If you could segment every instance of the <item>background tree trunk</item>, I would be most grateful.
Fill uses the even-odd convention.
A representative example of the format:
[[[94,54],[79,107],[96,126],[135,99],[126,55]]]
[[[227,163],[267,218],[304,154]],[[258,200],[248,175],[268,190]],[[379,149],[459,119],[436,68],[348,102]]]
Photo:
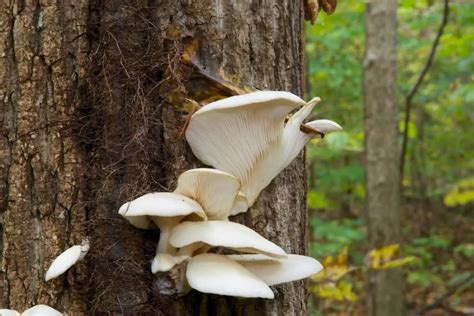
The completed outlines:
[[[2,169],[0,224],[3,230],[2,275],[5,281],[0,306],[22,310],[37,303],[45,303],[67,312],[100,314],[227,315],[302,315],[306,313],[307,290],[305,280],[275,287],[276,300],[238,300],[233,298],[192,293],[184,297],[174,296],[171,281],[167,275],[155,277],[150,274],[150,265],[159,233],[136,230],[117,215],[118,206],[148,191],[173,191],[178,176],[182,171],[200,165],[191,152],[180,132],[184,125],[185,97],[205,102],[211,96],[229,96],[233,89],[228,83],[262,89],[288,90],[302,96],[304,58],[302,1],[122,1],[109,1],[3,4],[0,31],[4,54],[0,70],[2,117],[1,165]],[[303,153],[271,183],[250,211],[235,218],[292,253],[305,254],[307,250],[306,173]],[[70,245],[79,243],[86,235],[91,238],[91,250],[85,261],[71,269],[66,275],[48,283],[42,282],[45,271],[53,258]]]
[[[366,172],[366,207],[369,235],[369,242],[372,249],[400,242],[399,180],[398,123],[397,78],[396,66],[397,62],[397,23],[396,19],[397,1],[387,0],[367,2],[365,16],[366,47],[364,65],[365,128]],[[369,282],[370,292],[368,305],[370,315],[385,316],[404,315],[403,308],[403,292],[402,271],[398,269],[389,269],[369,272]]]

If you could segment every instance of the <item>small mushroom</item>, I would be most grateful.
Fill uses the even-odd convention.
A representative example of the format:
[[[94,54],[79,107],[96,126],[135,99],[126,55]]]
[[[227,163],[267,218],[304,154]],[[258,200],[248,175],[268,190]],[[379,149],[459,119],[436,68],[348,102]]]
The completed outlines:
[[[62,316],[63,314],[53,308],[49,307],[50,306],[40,304],[33,307],[25,311],[20,315],[23,316]]]
[[[258,255],[229,255],[228,258],[236,261],[246,269],[263,281],[269,286],[298,280],[308,277],[321,271],[323,267],[318,261],[310,257],[300,255],[288,254],[286,259],[280,260],[276,260],[273,258],[257,254]]]
[[[272,180],[279,173],[295,158],[310,138],[319,137],[325,131],[320,131],[308,125],[309,132],[300,131],[304,119],[308,116],[315,105],[321,99],[315,98],[307,103],[292,93],[277,91],[260,91],[236,96],[210,103],[194,113],[186,131],[186,138],[197,158],[206,164],[236,176],[241,182],[241,195],[246,197],[246,205],[239,200],[240,204],[232,210],[233,214],[244,211],[254,203],[259,194]],[[287,115],[298,107],[302,107],[295,113],[285,122]],[[315,123],[316,127],[322,125]]]
[[[178,179],[178,185],[174,192],[188,197],[196,201],[202,206],[209,220],[218,220],[225,219],[229,216],[240,187],[240,182],[235,176],[219,170],[206,168],[198,168],[186,171],[181,174]]]
[[[311,128],[317,132],[319,132],[323,134],[327,134],[333,132],[342,130],[341,126],[335,122],[329,120],[323,119],[319,119],[321,120],[315,120],[304,124],[304,126]]]
[[[87,253],[89,249],[89,242],[86,238],[85,240],[83,240],[81,245],[76,245],[69,248],[60,254],[52,263],[46,273],[45,281],[48,281],[57,277],[61,275],[71,267],[78,261],[84,258]]]
[[[132,201],[126,203],[121,206],[119,210],[119,214],[126,218],[131,224],[139,228],[145,229],[154,228],[153,225],[142,225],[146,220],[150,221],[160,229],[160,240],[158,248],[160,253],[171,253],[174,251],[169,247],[168,238],[169,234],[172,228],[180,222],[187,215],[195,214],[204,219],[208,218],[201,206],[195,201],[185,196],[175,193],[159,192],[157,193],[148,193]]]
[[[0,315],[3,316],[20,316],[20,312],[19,314],[16,310],[6,309],[0,309]]]
[[[138,228],[147,229],[158,227],[160,230],[160,238],[156,252],[156,256],[153,260],[152,265],[156,273],[161,268],[170,266],[170,260],[162,264],[157,261],[161,258],[166,259],[158,254],[168,254],[172,256],[176,255],[176,249],[170,246],[168,241],[171,230],[187,215],[195,214],[206,221],[207,217],[201,206],[195,201],[183,195],[172,193],[160,192],[158,193],[149,193],[122,205],[119,210],[119,214],[126,218],[130,223]]]
[[[191,258],[187,266],[186,277],[189,284],[192,288],[204,293],[234,296],[247,298],[256,297],[273,299],[274,295],[271,289],[261,280],[255,276],[235,261],[229,259],[224,256],[215,254],[202,254]]]
[[[273,257],[282,259],[287,257],[285,251],[281,248],[246,226],[234,222],[224,221],[207,221],[205,222],[183,222],[176,226],[171,233],[169,241],[172,246],[180,249],[179,254],[191,256],[193,251],[201,246],[222,247],[230,248],[241,252],[260,253]]]

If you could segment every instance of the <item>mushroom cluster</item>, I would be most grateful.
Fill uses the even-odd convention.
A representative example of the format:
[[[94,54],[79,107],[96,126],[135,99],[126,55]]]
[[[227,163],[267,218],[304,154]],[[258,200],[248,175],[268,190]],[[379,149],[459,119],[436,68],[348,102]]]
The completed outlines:
[[[280,247],[244,225],[229,221],[229,216],[247,211],[254,203],[260,193],[298,154],[311,138],[322,137],[327,133],[342,129],[338,124],[328,120],[318,120],[307,123],[302,122],[310,113],[319,98],[307,102],[288,92],[260,91],[228,98],[208,104],[193,114],[186,132],[186,138],[194,154],[204,163],[216,169],[199,168],[186,171],[179,176],[176,189],[172,193],[164,192],[148,193],[122,205],[118,213],[139,229],[160,229],[160,238],[151,267],[152,273],[175,271],[174,275],[179,275],[177,285],[182,293],[193,289],[206,293],[244,297],[274,298],[274,294],[269,286],[301,279],[316,273],[322,269],[321,264],[313,258],[294,254],[288,254]],[[218,254],[211,251],[217,247],[233,254]]]

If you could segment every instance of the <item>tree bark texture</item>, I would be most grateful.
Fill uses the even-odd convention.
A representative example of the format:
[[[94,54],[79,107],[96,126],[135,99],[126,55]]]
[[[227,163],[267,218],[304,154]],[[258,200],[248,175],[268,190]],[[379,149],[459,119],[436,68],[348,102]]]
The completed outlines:
[[[23,310],[37,303],[48,304],[69,314],[128,315],[306,315],[307,291],[304,280],[274,287],[276,300],[242,300],[193,292],[183,297],[175,295],[170,275],[152,276],[149,268],[160,233],[137,230],[116,214],[122,203],[151,191],[172,191],[181,172],[201,165],[192,154],[182,132],[189,109],[183,106],[188,98],[204,103],[233,94],[235,87],[287,90],[302,96],[304,59],[302,1],[138,1],[49,1],[17,2],[2,0],[0,28],[2,55],[0,70],[2,116],[0,204],[0,221],[2,232],[2,261],[0,276],[3,280],[0,306]],[[262,194],[251,210],[232,219],[247,225],[291,253],[305,254],[307,250],[306,169],[302,153]],[[86,236],[90,238],[92,248],[86,258],[62,276],[47,283],[43,282],[44,273],[54,257],[71,245],[79,243]]]
[[[37,1],[0,1],[0,118],[1,122],[0,159],[0,225],[2,233],[0,283],[0,306],[23,310],[38,303],[67,308],[71,312],[82,311],[87,307],[83,289],[87,284],[86,268],[81,264],[64,278],[49,283],[43,282],[47,267],[57,255],[70,246],[81,242],[86,230],[86,216],[83,185],[83,156],[69,129],[70,122],[77,107],[77,90],[78,78],[82,75],[85,47],[80,35],[85,32],[86,10],[82,1],[55,4]]]
[[[368,224],[369,242],[372,249],[400,242],[399,180],[398,117],[396,57],[397,53],[397,22],[396,18],[397,0],[370,1],[366,5],[365,19],[366,35],[366,47],[364,63],[365,130],[366,170],[366,212]],[[370,292],[368,305],[370,315],[385,316],[404,315],[403,308],[403,286],[402,271],[398,269],[389,269],[369,272],[369,284]]]

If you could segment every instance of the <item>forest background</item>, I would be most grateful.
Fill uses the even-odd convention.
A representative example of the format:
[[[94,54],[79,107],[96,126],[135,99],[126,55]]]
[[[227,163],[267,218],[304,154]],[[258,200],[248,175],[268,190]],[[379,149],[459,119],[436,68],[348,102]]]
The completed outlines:
[[[330,117],[345,127],[343,132],[328,135],[325,141],[316,140],[308,146],[308,158],[310,169],[310,190],[308,194],[311,231],[310,254],[317,258],[323,258],[330,271],[324,277],[314,278],[311,288],[313,296],[312,315],[346,315],[365,314],[367,294],[367,272],[373,265],[374,256],[404,267],[406,284],[405,297],[408,311],[426,313],[430,315],[472,315],[474,311],[474,265],[474,203],[474,73],[474,3],[469,1],[450,1],[449,18],[428,71],[413,99],[408,126],[408,138],[401,192],[402,244],[370,252],[367,241],[367,228],[364,219],[364,106],[362,89],[364,44],[364,1],[342,1],[333,15],[320,14],[315,25],[306,24],[307,84],[308,96],[320,95],[325,105],[320,117]],[[400,148],[404,130],[406,95],[415,83],[426,63],[444,15],[443,2],[404,0],[398,4],[398,90],[400,110]],[[398,250],[399,245],[402,259],[396,260],[392,258]]]

